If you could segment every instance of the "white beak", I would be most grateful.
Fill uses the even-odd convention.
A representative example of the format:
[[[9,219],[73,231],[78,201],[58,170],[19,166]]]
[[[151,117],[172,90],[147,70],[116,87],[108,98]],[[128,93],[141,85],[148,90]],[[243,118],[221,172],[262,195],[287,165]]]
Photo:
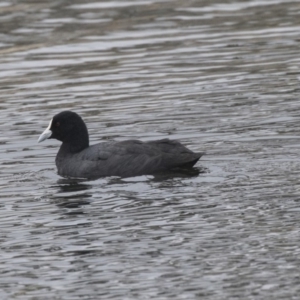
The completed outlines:
[[[50,129],[52,124],[52,118],[51,120],[48,127],[45,130],[40,136],[38,140],[38,144],[39,143],[49,138],[50,136],[51,138],[52,132]]]

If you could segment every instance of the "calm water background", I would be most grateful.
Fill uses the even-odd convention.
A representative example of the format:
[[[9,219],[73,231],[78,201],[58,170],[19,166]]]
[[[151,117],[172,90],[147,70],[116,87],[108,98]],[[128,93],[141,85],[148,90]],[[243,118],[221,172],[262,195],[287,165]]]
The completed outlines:
[[[0,299],[257,299],[299,299],[300,291],[300,159],[300,88],[300,2],[287,0],[219,1],[144,0],[114,1],[20,1],[0,2],[0,142],[1,146],[0,201]],[[93,143],[100,140],[122,140],[130,138],[148,140],[168,137],[180,140],[193,150],[207,153],[196,166],[205,172],[196,177],[177,176],[164,178],[145,176],[127,179],[105,178],[94,181],[65,180],[57,175],[54,160],[60,143],[52,140],[37,145],[37,139],[53,115],[65,109],[71,109],[81,114],[87,123]]]

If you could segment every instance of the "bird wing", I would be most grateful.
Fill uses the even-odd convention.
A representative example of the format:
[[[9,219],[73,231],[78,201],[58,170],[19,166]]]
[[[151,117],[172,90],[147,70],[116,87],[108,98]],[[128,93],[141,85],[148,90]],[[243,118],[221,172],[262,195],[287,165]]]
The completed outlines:
[[[182,166],[189,163],[193,162],[192,166],[200,158],[202,154],[193,152],[178,142],[173,140],[163,139],[163,140],[144,142],[136,140],[130,140],[118,142],[107,142],[94,145],[83,151],[81,159],[85,160],[85,164],[87,167],[87,173],[92,174],[92,177],[111,176],[117,176],[126,177],[136,175],[149,174],[165,170]],[[91,161],[90,165],[87,161]]]

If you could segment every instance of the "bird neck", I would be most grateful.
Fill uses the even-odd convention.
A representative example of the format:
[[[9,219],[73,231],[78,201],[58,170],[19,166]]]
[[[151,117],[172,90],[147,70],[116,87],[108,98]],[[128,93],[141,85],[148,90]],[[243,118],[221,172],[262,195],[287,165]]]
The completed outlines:
[[[74,129],[63,142],[60,150],[64,153],[77,153],[89,147],[89,139],[88,132],[86,126],[78,128],[74,128]]]

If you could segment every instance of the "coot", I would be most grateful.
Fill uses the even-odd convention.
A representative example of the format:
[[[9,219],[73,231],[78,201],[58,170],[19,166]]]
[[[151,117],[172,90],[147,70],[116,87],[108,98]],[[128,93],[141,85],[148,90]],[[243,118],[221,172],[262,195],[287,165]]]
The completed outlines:
[[[144,142],[137,140],[116,141],[104,142],[89,146],[89,137],[87,128],[84,122],[80,116],[74,112],[70,111],[64,111],[54,116],[50,122],[48,127],[39,137],[38,142],[41,142],[49,138],[53,138],[63,142],[56,156],[56,165],[58,170],[58,174],[65,177],[69,177],[95,179],[106,176],[114,176],[127,177],[150,174],[181,168],[192,168],[204,153],[195,153],[188,149],[177,141],[166,139]]]

